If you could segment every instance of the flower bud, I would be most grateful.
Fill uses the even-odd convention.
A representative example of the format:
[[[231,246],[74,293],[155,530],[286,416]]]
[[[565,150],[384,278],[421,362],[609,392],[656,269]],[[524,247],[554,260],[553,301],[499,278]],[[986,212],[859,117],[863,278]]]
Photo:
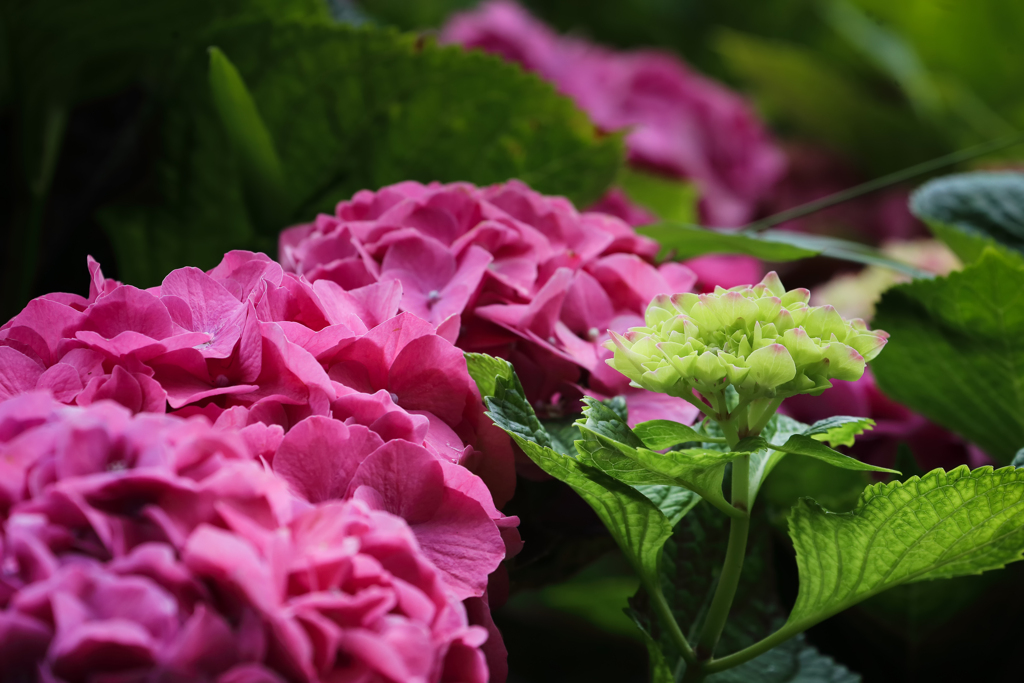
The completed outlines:
[[[854,380],[862,376],[866,361],[877,356],[889,336],[884,331],[870,331],[861,319],[846,321],[832,306],[809,307],[807,289],[785,291],[775,273],[769,273],[758,285],[725,289],[718,287],[713,294],[681,294],[655,297],[645,313],[646,327],[632,328],[625,336],[613,333],[608,346],[614,354],[607,362],[638,385],[677,396],[685,396],[695,388],[707,397],[731,386],[748,399],[785,397],[799,393],[817,394],[830,386],[829,379]]]

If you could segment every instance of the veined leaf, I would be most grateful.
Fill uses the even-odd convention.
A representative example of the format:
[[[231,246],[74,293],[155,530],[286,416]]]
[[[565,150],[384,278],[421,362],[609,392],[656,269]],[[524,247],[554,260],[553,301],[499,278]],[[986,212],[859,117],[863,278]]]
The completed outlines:
[[[599,198],[613,181],[623,158],[621,135],[601,135],[578,107],[541,79],[491,55],[421,42],[418,36],[377,28],[291,22],[252,22],[223,27],[207,38],[232,58],[278,151],[291,212],[272,231],[313,218],[362,189],[375,189],[401,181],[467,181],[482,185],[518,178],[542,193],[565,195],[583,207]],[[113,239],[123,279],[140,286],[158,283],[167,271],[185,265],[212,268],[227,250],[241,248],[274,251],[276,243],[249,218],[243,171],[211,101],[203,51],[194,49],[180,67],[181,75],[159,118],[159,151],[150,173],[149,193],[140,201],[112,206],[99,217]]]
[[[904,583],[981,573],[1021,559],[1024,552],[1024,472],[1009,467],[997,470],[984,467],[971,471],[965,465],[946,473],[938,469],[919,478],[867,487],[854,511],[841,514],[829,513],[807,498],[795,507],[789,521],[790,534],[796,550],[800,581],[797,599],[783,632],[796,633],[879,592]]]
[[[636,485],[635,488],[651,500],[668,519],[670,524],[674,526],[701,501],[701,497],[696,493],[683,487],[668,485]]]
[[[873,324],[892,333],[888,346],[871,365],[878,383],[886,395],[977,444],[992,457],[1007,464],[1024,442],[1024,268],[1018,260],[991,247],[974,263],[946,277],[901,285],[888,290],[879,304]]]
[[[853,446],[855,442],[855,437],[875,427],[875,422],[869,418],[845,416],[835,416],[814,422],[803,434],[828,444],[834,448],[840,446]]]
[[[710,436],[683,424],[669,420],[653,420],[638,424],[633,431],[640,439],[645,447],[651,450],[658,451],[664,450],[683,443],[692,442],[724,442],[724,439]]]

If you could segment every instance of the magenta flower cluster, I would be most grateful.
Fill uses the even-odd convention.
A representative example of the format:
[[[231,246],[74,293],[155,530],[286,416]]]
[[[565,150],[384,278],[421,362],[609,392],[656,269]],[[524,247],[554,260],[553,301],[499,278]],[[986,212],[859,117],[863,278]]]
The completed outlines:
[[[648,50],[618,52],[574,37],[560,36],[510,0],[491,0],[471,11],[455,15],[441,31],[441,41],[492,52],[539,74],[576,102],[603,131],[629,130],[626,140],[632,165],[692,181],[700,191],[702,220],[708,225],[735,226],[748,222],[785,170],[785,159],[749,105],[737,94],[689,69],[676,55]],[[612,209],[633,223],[645,220],[616,193],[600,206],[604,210]],[[755,280],[743,280],[722,286],[745,284]]]
[[[438,519],[435,509],[448,494],[442,487],[407,496],[395,511],[394,488],[379,491],[365,461],[353,476],[354,499],[311,502],[298,496],[253,453],[239,432],[212,427],[206,419],[149,414],[136,415],[108,400],[84,408],[64,406],[44,392],[30,392],[0,405],[0,668],[4,680],[88,681],[217,681],[221,683],[273,683],[287,681],[488,681],[487,663],[481,648],[490,637],[486,628],[471,624],[466,608],[423,548],[415,524],[438,528],[458,526],[454,517]],[[376,469],[395,465],[393,454],[377,458]],[[503,553],[492,544],[488,549],[495,560]],[[310,435],[295,437],[292,449]]]
[[[489,422],[461,351],[451,344],[455,330],[397,310],[407,295],[394,277],[344,289],[328,278],[312,283],[262,255],[232,251],[210,272],[187,267],[170,273],[160,286],[144,290],[106,279],[92,260],[90,296],[51,294],[36,299],[0,330],[0,430],[0,507],[7,520],[2,541],[4,619],[32,644],[10,655],[43,661],[56,680],[77,680],[83,662],[115,661],[140,672],[182,661],[193,673],[166,680],[268,680],[308,680],[484,681],[504,679],[504,650],[487,608],[488,589],[502,586],[500,562],[519,551],[518,520],[498,512],[515,490],[511,443]],[[119,614],[104,591],[138,591],[138,606]],[[19,639],[0,635],[0,667]]]
[[[620,332],[642,324],[645,307],[656,295],[691,291],[696,278],[692,270],[678,263],[654,264],[658,243],[638,235],[626,222],[607,214],[578,212],[566,199],[540,195],[517,181],[485,188],[459,183],[446,185],[405,182],[375,192],[363,191],[338,205],[334,215],[319,215],[313,223],[285,230],[280,239],[280,263],[321,289],[356,290],[398,280],[401,284],[400,309],[430,323],[464,350],[501,356],[512,362],[538,412],[551,417],[574,412],[583,393],[600,397],[625,395],[631,422],[662,418],[690,423],[697,412],[691,405],[667,396],[629,387],[628,380],[604,363],[611,354],[603,345],[609,329]]]

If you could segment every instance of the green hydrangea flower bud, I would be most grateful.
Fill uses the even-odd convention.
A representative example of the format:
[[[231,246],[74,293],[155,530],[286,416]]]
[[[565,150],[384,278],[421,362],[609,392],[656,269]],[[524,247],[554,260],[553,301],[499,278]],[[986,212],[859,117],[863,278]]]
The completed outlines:
[[[635,386],[686,398],[695,390],[706,397],[718,395],[730,384],[746,400],[779,399],[799,393],[817,394],[831,386],[831,379],[854,381],[864,373],[865,363],[879,354],[889,335],[881,330],[870,331],[861,319],[846,320],[831,306],[809,307],[810,293],[805,289],[785,290],[776,273],[771,272],[757,285],[715,290],[714,294],[685,294],[655,297],[646,311],[644,327],[632,328],[625,336],[613,333],[609,347],[614,353],[607,363],[630,378]]]

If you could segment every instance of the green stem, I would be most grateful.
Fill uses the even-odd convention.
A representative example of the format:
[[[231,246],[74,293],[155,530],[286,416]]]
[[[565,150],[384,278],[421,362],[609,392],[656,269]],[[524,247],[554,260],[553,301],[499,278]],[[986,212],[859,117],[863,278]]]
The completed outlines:
[[[783,628],[749,647],[727,656],[708,663],[705,670],[709,674],[726,670],[740,665],[770,650],[802,632],[806,628],[791,628],[788,623]]]
[[[691,395],[678,395],[676,396],[692,404],[708,417],[716,420],[716,413],[704,403]]]
[[[912,178],[979,157],[1024,142],[1024,133],[1018,133],[993,141],[987,142],[906,168],[811,202],[798,206],[751,223],[742,229],[743,233],[757,233],[788,221],[803,217],[830,207],[885,188]]]
[[[698,661],[694,651],[679,626],[669,606],[659,585],[658,585],[654,582],[646,582],[646,587],[655,609],[663,624],[668,629],[669,634],[684,660],[691,666]]]
[[[770,401],[767,405],[764,410],[750,427],[749,432],[752,435],[757,435],[762,431],[784,401],[785,397],[779,397]]]
[[[743,512],[742,516],[732,517],[730,521],[730,531],[726,555],[717,587],[698,641],[696,653],[704,666],[712,657],[729,615],[744,563],[749,526],[749,456],[745,455],[733,461],[732,482],[732,503],[735,508]]]

